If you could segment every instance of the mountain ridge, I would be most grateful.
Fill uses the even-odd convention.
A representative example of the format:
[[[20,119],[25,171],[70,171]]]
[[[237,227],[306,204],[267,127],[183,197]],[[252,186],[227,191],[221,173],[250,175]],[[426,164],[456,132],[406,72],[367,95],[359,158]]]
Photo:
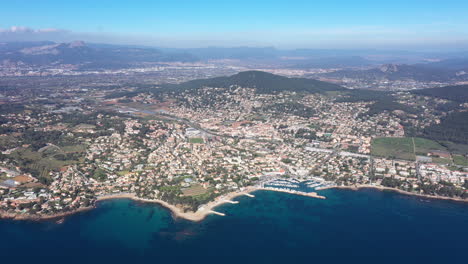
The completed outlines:
[[[430,81],[444,82],[459,79],[463,79],[467,77],[459,74],[456,70],[452,70],[432,67],[425,64],[385,64],[370,69],[358,70],[341,70],[329,73],[323,74],[324,77],[333,78],[375,79],[378,80],[386,79],[391,81],[400,80],[412,80],[425,82]]]
[[[155,48],[141,48],[109,45],[105,47],[101,47],[97,45],[89,45],[82,41],[76,41],[68,43],[58,43],[46,41],[44,42],[17,42],[3,43],[0,46],[0,63],[15,63],[35,65],[49,65],[72,64],[81,69],[93,69],[123,67],[129,67],[137,63],[152,62],[169,62],[174,61],[191,62],[199,60],[190,54],[182,53],[169,53],[163,52]]]

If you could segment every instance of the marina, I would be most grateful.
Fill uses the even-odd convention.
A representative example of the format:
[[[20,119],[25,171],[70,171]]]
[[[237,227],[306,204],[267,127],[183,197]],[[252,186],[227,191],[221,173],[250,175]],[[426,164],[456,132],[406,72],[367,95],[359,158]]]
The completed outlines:
[[[290,178],[284,179],[286,178],[275,178],[267,180],[262,182],[260,187],[263,189],[279,191],[286,191],[292,193],[300,194],[305,195],[309,194],[321,189],[331,187],[336,185],[332,182],[328,182],[320,178],[314,177],[307,177],[303,179]]]

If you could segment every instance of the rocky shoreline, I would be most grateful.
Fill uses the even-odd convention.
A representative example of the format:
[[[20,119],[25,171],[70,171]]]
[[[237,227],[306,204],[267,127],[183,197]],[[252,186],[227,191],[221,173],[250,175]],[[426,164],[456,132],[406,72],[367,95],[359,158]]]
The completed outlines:
[[[48,215],[43,215],[21,214],[17,214],[5,212],[0,211],[0,219],[18,220],[29,221],[36,221],[55,220],[59,220],[62,218],[82,212],[88,211],[95,208],[95,206],[88,206],[90,207],[85,207],[79,208],[75,210]]]
[[[333,186],[321,188],[320,188],[316,190],[337,189],[345,189],[357,191],[360,189],[364,189],[368,188],[371,189],[375,189],[383,191],[392,191],[411,196],[415,196],[423,198],[433,199],[446,200],[461,202],[468,202],[468,199],[459,198],[453,197],[438,196],[434,195],[420,194],[406,191],[395,188],[382,186],[369,185],[365,184],[360,184],[362,185],[342,186]]]

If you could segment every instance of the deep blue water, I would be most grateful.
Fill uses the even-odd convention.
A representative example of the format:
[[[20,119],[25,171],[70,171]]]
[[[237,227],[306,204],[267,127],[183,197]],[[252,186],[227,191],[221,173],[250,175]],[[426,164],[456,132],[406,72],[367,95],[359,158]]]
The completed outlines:
[[[407,196],[393,192],[370,190],[327,190],[319,193],[328,197],[322,200],[282,193],[263,191],[254,192],[256,198],[238,197],[239,204],[228,204],[220,206],[215,210],[226,213],[225,217],[214,215],[199,223],[193,223],[182,220],[174,220],[166,209],[153,204],[136,203],[129,200],[102,201],[96,209],[69,217],[62,225],[51,222],[36,222],[0,221],[0,263],[49,263],[53,262],[108,263],[176,263],[180,261],[199,263],[251,262],[260,263],[468,263],[468,204]]]

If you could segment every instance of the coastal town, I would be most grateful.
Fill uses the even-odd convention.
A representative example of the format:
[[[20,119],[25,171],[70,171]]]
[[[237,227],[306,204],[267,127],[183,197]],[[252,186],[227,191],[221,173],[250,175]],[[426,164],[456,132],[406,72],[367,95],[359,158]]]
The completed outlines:
[[[162,203],[179,212],[181,216],[202,212],[202,216],[187,219],[199,219],[213,211],[214,206],[259,189],[289,192],[321,198],[320,190],[331,188],[388,188],[411,194],[462,200],[468,200],[468,162],[466,145],[460,144],[451,149],[432,140],[409,135],[409,127],[423,129],[439,123],[451,112],[441,110],[452,101],[399,91],[392,94],[403,109],[374,111],[372,101],[354,100],[345,92],[307,93],[286,90],[272,93],[259,93],[255,87],[243,87],[236,85],[217,87],[204,86],[198,89],[145,91],[130,85],[116,88],[88,87],[68,87],[58,91],[53,89],[34,94],[7,92],[1,96],[0,155],[0,214],[4,217],[22,219],[52,218],[91,208],[101,199],[124,197]],[[457,105],[462,111],[468,111],[467,103]]]

